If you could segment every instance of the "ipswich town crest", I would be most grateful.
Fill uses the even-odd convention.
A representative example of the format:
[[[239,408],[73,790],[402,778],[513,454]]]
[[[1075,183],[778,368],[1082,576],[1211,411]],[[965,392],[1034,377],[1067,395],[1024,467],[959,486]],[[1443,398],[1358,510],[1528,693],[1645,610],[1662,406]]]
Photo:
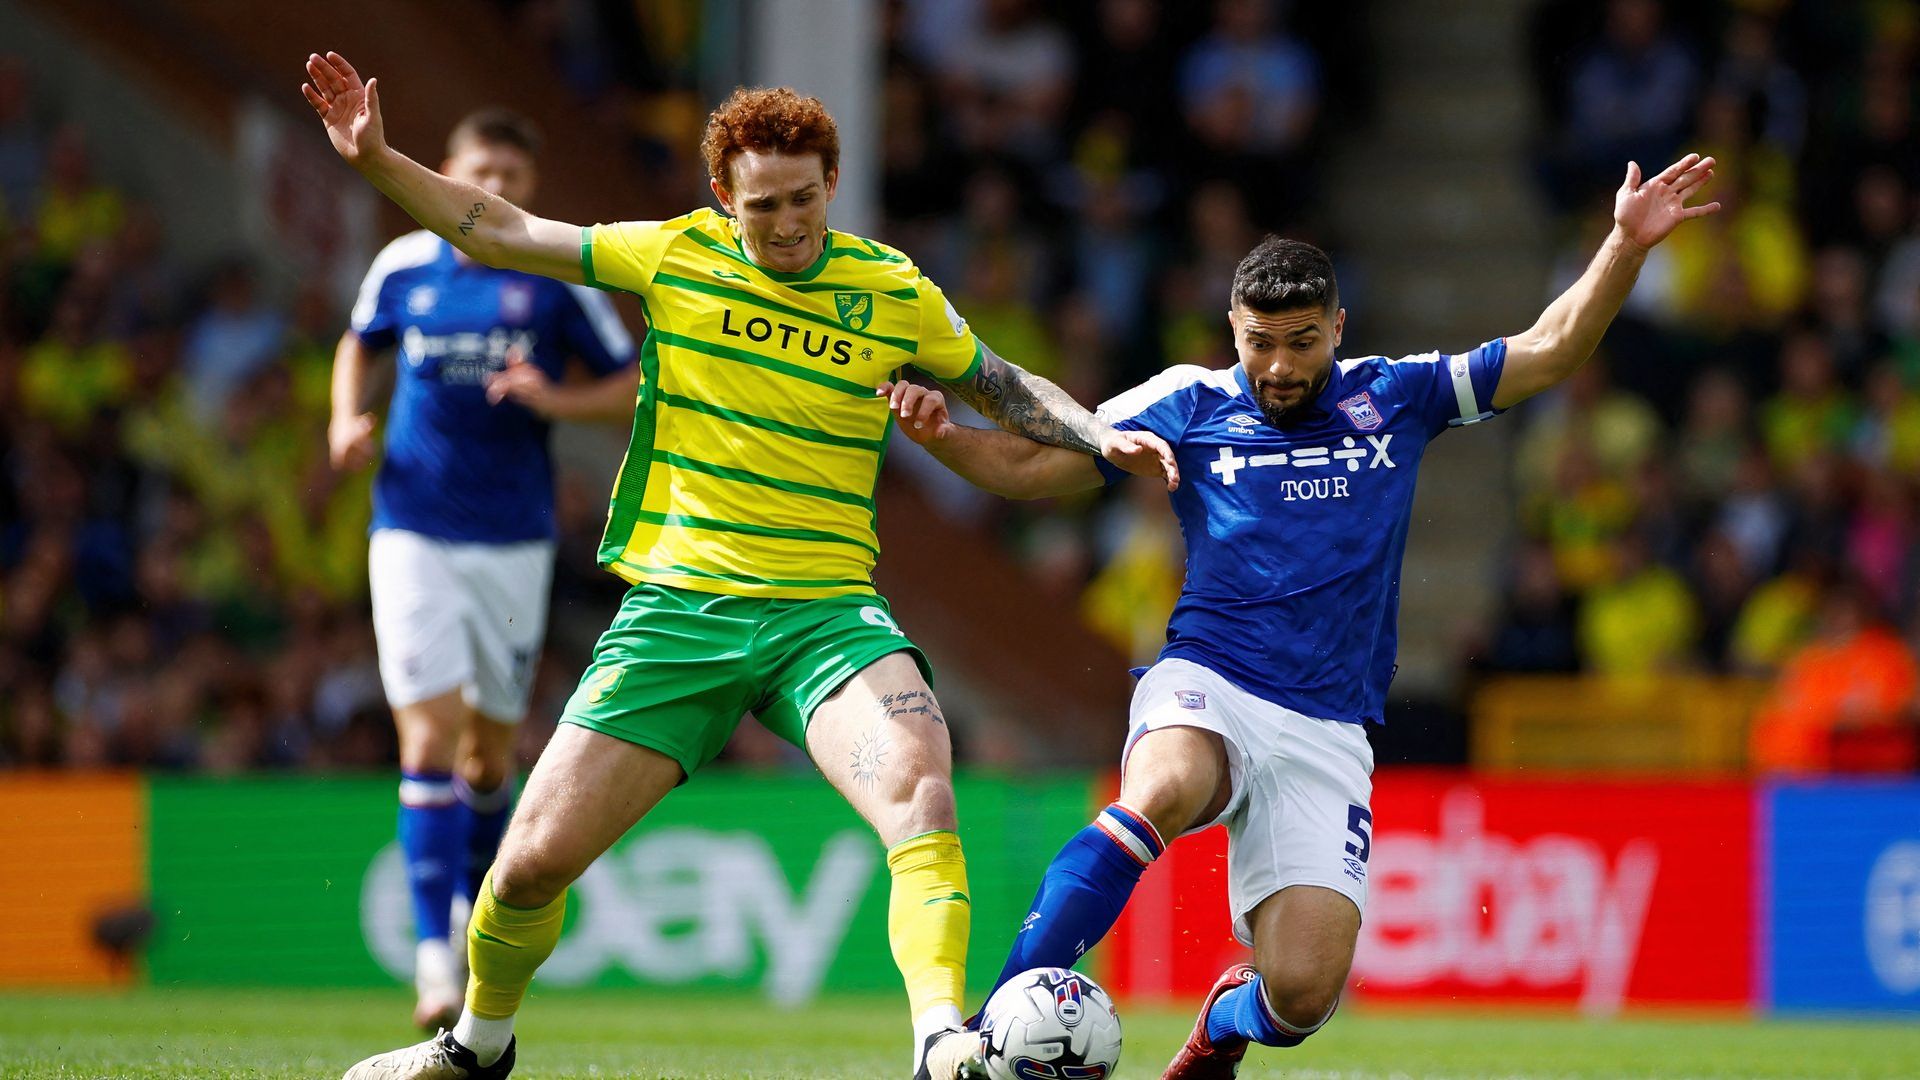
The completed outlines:
[[[1384,419],[1372,403],[1369,392],[1364,392],[1338,402],[1337,408],[1344,413],[1358,430],[1371,431],[1380,427]]]

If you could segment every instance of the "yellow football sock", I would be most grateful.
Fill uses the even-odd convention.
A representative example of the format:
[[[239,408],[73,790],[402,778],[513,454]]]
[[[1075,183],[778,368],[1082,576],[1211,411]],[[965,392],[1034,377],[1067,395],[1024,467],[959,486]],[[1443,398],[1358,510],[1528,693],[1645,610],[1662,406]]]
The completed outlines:
[[[565,913],[565,892],[546,905],[536,909],[514,908],[494,898],[489,870],[481,886],[468,930],[470,977],[467,992],[467,1008],[477,1017],[494,1021],[514,1016],[538,967],[550,956],[560,937]]]
[[[956,833],[938,830],[907,839],[888,850],[888,865],[892,880],[889,908],[889,935],[893,956],[904,978],[912,1016],[917,1024],[934,1008],[951,1009],[956,1018],[965,992],[965,971],[971,916],[964,855]]]

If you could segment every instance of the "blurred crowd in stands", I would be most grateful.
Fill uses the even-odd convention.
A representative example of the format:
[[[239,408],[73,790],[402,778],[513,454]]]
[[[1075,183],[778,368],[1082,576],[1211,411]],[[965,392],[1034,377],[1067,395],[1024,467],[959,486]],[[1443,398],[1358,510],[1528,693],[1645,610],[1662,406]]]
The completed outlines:
[[[264,302],[246,265],[232,264],[193,273],[171,261],[154,208],[96,175],[87,136],[37,101],[22,66],[0,60],[0,544],[0,759],[8,764],[235,769],[294,763],[373,763],[385,758],[384,716],[363,612],[367,477],[333,475],[314,433],[324,428],[337,307],[327,295],[303,295],[288,310]]]
[[[1174,363],[1223,367],[1235,361],[1223,309],[1235,265],[1267,231],[1313,240],[1341,253],[1328,234],[1324,167],[1331,133],[1366,122],[1371,92],[1365,3],[1331,5],[1242,0],[1197,4],[1118,0],[1052,5],[1010,0],[909,2],[890,8],[883,141],[887,239],[915,256],[996,352],[1059,383],[1080,402],[1097,403]],[[993,520],[1046,595],[1080,607],[1087,621],[1126,656],[1144,660],[1157,651],[1183,577],[1181,540],[1162,493],[1147,484],[1053,504],[1009,504],[971,492],[921,454],[894,458],[937,490],[949,514]]]
[[[1920,675],[1913,652],[1920,624],[1920,276],[1920,131],[1915,120],[1920,7],[1909,3],[1840,4],[1761,2],[1679,5],[1620,0],[1601,5],[1551,0],[1536,7],[1530,41],[1544,124],[1538,158],[1541,189],[1560,222],[1565,242],[1551,292],[1573,280],[1603,235],[1625,160],[1664,164],[1686,149],[1716,156],[1718,214],[1680,230],[1655,253],[1599,357],[1563,388],[1515,415],[1523,426],[1513,455],[1520,519],[1503,617],[1472,650],[1474,664],[1491,671],[1638,675],[1705,670],[1774,681],[1754,728],[1750,758],[1759,768],[1824,768],[1836,729],[1912,726]]]
[[[134,184],[118,186],[98,175],[87,135],[35,96],[24,66],[0,55],[0,765],[138,766],[229,771],[265,767],[373,766],[393,759],[391,724],[382,698],[365,600],[370,473],[337,474],[328,467],[324,437],[333,349],[345,322],[339,297],[313,290],[273,303],[245,262],[188,268],[170,258],[161,221]],[[571,532],[587,537],[581,573],[560,575],[555,594],[564,599],[590,575],[600,496],[568,490],[562,501]],[[570,678],[556,658],[544,682],[565,689]]]
[[[1764,767],[1822,767],[1831,728],[1910,722],[1920,681],[1920,505],[1920,137],[1914,117],[1920,18],[1913,3],[1738,0],[1698,4],[1544,0],[1525,29],[1539,95],[1538,192],[1558,224],[1562,253],[1542,303],[1572,280],[1602,238],[1626,159],[1656,168],[1687,148],[1717,155],[1719,215],[1688,227],[1655,254],[1603,353],[1573,381],[1511,416],[1517,519],[1499,612],[1466,643],[1464,665],[1483,673],[1723,673],[1773,681],[1752,748]],[[169,265],[153,210],[91,174],[84,134],[38,113],[19,70],[0,67],[0,748],[0,763],[140,764],[206,768],[375,763],[391,752],[363,600],[367,477],[333,475],[324,460],[327,371],[343,312],[318,293],[268,306],[242,264],[205,272]],[[1094,403],[1174,363],[1233,363],[1222,307],[1234,263],[1268,230],[1323,243],[1339,261],[1323,164],[1338,134],[1371,120],[1369,5],[1249,0],[893,0],[885,4],[883,238],[913,254],[997,351]],[[891,461],[934,487],[945,513],[999,531],[1039,584],[1134,658],[1152,655],[1181,582],[1180,542],[1160,493],[1142,483],[1079,500],[1017,505],[973,494],[913,452]],[[499,0],[568,84],[664,188],[699,200],[701,5],[680,1]],[[557,604],[618,588],[591,567],[602,494],[563,484]],[[550,649],[546,682],[563,694],[579,657]],[[535,705],[528,745],[539,745],[558,703]]]

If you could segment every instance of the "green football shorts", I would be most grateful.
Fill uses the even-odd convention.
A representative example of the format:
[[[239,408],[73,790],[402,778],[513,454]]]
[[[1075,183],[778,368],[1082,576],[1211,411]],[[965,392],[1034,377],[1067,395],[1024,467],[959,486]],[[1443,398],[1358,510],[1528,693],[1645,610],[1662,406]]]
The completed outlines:
[[[898,628],[884,599],[874,594],[833,596],[813,599],[777,599],[706,593],[643,582],[629,590],[616,617],[598,641],[592,661],[559,719],[662,752],[678,761],[689,776],[720,754],[744,714],[751,711],[765,727],[805,751],[805,729],[816,707],[862,669],[892,652],[909,652],[931,686],[932,671],[924,655]]]

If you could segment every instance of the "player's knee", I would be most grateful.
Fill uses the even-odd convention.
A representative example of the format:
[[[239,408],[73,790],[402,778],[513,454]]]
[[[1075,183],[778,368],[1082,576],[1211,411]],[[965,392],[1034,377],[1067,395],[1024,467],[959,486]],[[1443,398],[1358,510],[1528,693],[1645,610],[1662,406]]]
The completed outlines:
[[[458,774],[473,791],[486,792],[497,791],[508,778],[510,767],[510,751],[503,747],[498,749],[490,748],[472,750],[462,757],[457,766]]]
[[[491,871],[491,889],[495,900],[513,907],[529,909],[543,907],[562,894],[575,878],[571,868],[560,865],[559,861],[545,856],[536,849],[531,850],[524,846],[512,848],[503,845]]]
[[[930,771],[908,779],[901,809],[905,818],[903,835],[915,835],[923,832],[955,829],[957,822],[956,803],[950,776]]]
[[[1310,1033],[1325,1023],[1337,1005],[1342,987],[1340,980],[1331,979],[1323,973],[1276,966],[1273,970],[1262,970],[1262,984],[1273,1015],[1295,1032]]]
[[[559,824],[536,804],[523,804],[509,824],[491,870],[491,887],[495,899],[517,908],[538,908],[558,897],[586,869],[567,858],[563,840],[557,843],[554,828]]]
[[[436,710],[414,707],[405,707],[395,711],[396,730],[401,768],[406,771],[447,773],[454,770],[459,749],[459,728],[456,717],[442,715]]]
[[[442,732],[429,725],[419,724],[399,728],[399,762],[403,770],[414,773],[432,772],[446,773],[453,771],[458,748],[454,734]]]
[[[1123,804],[1146,818],[1164,839],[1177,837],[1201,821],[1212,793],[1209,785],[1192,776],[1174,773],[1154,773],[1134,780],[1130,775],[1119,797]]]

